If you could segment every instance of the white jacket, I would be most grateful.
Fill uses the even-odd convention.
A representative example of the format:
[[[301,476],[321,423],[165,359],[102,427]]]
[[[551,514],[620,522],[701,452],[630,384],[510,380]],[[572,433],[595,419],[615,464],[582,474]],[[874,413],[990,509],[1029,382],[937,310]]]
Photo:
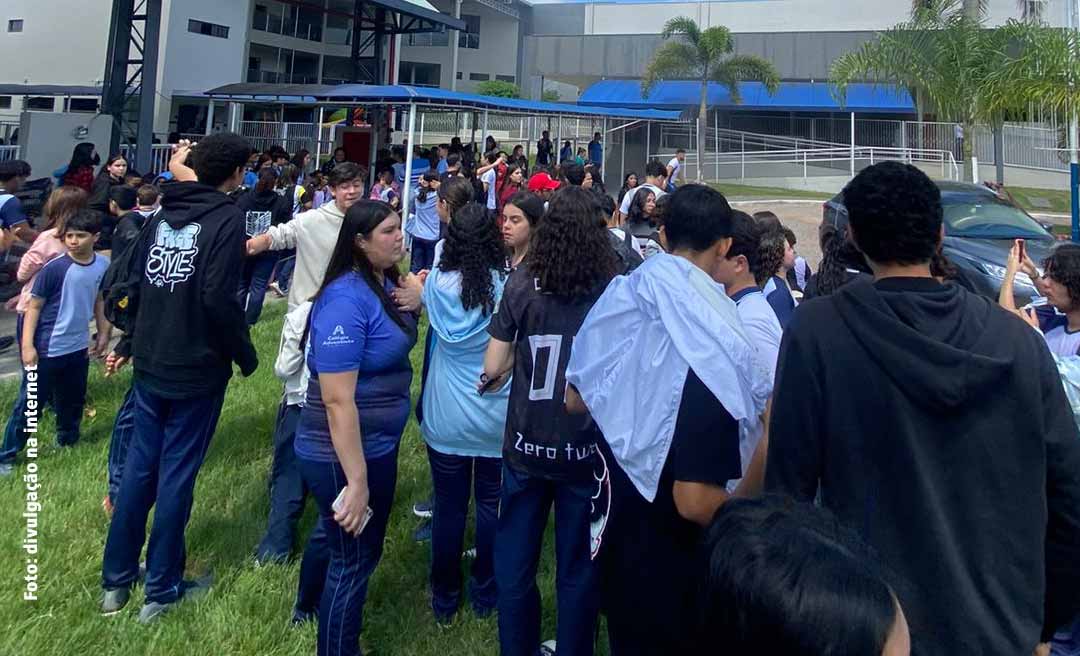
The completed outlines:
[[[310,373],[306,363],[307,345],[304,335],[312,305],[311,301],[305,301],[287,313],[284,320],[277,358],[274,365],[275,375],[284,381],[284,399],[286,405],[304,405]]]
[[[296,249],[296,262],[288,297],[288,307],[290,311],[313,297],[321,285],[342,225],[344,214],[334,201],[315,209],[301,213],[289,222],[270,227],[268,233],[271,238],[270,250]]]

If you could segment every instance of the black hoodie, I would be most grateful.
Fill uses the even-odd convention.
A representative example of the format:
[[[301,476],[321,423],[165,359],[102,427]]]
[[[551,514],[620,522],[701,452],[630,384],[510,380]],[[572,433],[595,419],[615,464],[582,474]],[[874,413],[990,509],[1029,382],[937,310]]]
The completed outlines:
[[[133,340],[132,354],[136,381],[161,397],[178,399],[200,396],[220,390],[230,379],[234,360],[245,377],[257,369],[257,358],[237,295],[245,248],[244,217],[232,199],[208,185],[186,182],[163,185],[162,211],[146,219],[151,223],[143,236],[137,256],[143,270]],[[118,353],[124,353],[124,344],[118,346]]]
[[[1080,440],[1057,369],[1042,338],[1015,316],[956,285],[941,285],[931,279],[889,279],[878,282],[856,280],[829,296],[800,305],[783,336],[772,407],[765,488],[810,502],[820,486],[823,503],[873,546],[895,576],[894,587],[910,626],[915,655],[1029,655],[1039,640],[1044,610],[1045,568],[1067,563],[1080,532]]]
[[[240,194],[236,199],[236,203],[244,218],[246,236],[252,237],[264,234],[270,226],[287,222],[292,219],[292,207],[291,198],[286,198],[272,189],[261,192],[251,190]]]

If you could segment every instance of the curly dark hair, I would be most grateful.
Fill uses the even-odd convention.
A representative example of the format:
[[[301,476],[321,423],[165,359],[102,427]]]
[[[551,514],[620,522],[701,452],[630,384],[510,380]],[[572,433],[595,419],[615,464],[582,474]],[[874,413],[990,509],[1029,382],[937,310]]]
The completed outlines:
[[[1073,308],[1080,307],[1080,244],[1062,243],[1054,248],[1043,263],[1045,275],[1067,288],[1070,301]]]
[[[820,235],[820,240],[823,257],[816,275],[816,296],[825,296],[833,293],[849,281],[848,269],[854,269],[863,272],[869,272],[869,267],[865,259],[848,237],[848,228],[846,224],[839,227],[829,225],[823,226]]]
[[[449,224],[440,262],[438,266],[440,271],[446,272],[457,271],[461,273],[461,302],[466,311],[478,306],[485,316],[493,312],[496,304],[494,286],[491,273],[495,271],[505,275],[506,253],[501,234],[496,223],[489,215],[486,208],[476,203],[470,203],[454,214]]]
[[[567,186],[558,190],[552,197],[543,220],[532,230],[529,249],[528,270],[538,281],[543,292],[569,298],[588,295],[609,282],[617,272],[617,259],[608,237],[606,225],[600,216],[590,192],[579,187]]]
[[[787,243],[783,230],[771,229],[766,228],[760,235],[758,249],[759,257],[758,268],[753,271],[757,284],[762,285],[778,272],[783,263]]]
[[[898,162],[883,162],[867,168],[860,172],[844,189],[844,203],[848,212],[851,232],[860,249],[870,261],[912,265],[928,263],[938,250],[943,217],[940,190],[919,168]]]
[[[652,218],[645,213],[645,206],[648,201],[648,197],[651,196],[655,199],[656,194],[650,189],[646,188],[639,191],[635,194],[630,204],[627,217],[628,222],[633,224],[640,223],[653,223]]]

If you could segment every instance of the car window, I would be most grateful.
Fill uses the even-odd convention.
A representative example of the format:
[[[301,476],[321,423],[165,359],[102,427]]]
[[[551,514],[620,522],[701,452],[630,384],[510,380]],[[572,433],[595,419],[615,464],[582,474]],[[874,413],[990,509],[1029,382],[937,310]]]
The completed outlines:
[[[943,198],[944,217],[947,235],[958,237],[997,239],[1036,238],[1050,238],[1041,225],[1022,211],[1004,201],[988,196],[972,195],[948,199]]]

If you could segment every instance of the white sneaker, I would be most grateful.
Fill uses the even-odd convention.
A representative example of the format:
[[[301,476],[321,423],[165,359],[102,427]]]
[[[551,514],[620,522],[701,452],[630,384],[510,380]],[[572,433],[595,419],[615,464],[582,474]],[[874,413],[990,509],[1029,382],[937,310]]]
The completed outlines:
[[[541,656],[556,656],[556,644],[557,644],[555,640],[548,640],[541,643],[540,648],[540,652]]]

